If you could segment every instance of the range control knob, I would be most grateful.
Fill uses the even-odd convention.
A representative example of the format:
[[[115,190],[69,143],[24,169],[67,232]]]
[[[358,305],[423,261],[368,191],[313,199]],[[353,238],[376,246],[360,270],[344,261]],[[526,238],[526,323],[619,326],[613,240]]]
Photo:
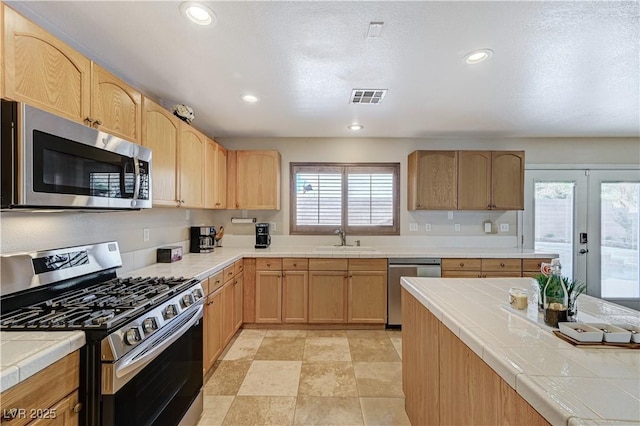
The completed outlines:
[[[192,291],[192,294],[195,301],[202,299],[204,296],[203,292],[201,289],[197,288]]]
[[[194,299],[192,294],[189,293],[182,296],[182,304],[184,308],[185,308],[193,304],[194,303]]]
[[[151,317],[144,319],[143,326],[143,328],[145,332],[146,333],[150,333],[158,329],[157,323],[155,318]]]
[[[164,319],[166,320],[172,318],[177,315],[177,306],[173,304],[169,304],[165,309],[163,313]]]
[[[139,328],[131,328],[125,332],[124,339],[125,343],[132,346],[137,344],[138,343],[142,340],[142,338],[138,329]]]

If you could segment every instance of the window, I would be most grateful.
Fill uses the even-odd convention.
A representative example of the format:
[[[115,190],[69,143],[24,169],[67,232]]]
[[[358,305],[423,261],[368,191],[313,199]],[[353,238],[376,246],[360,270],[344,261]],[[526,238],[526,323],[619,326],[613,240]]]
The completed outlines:
[[[399,163],[381,164],[299,163],[291,163],[291,179],[290,203],[291,209],[290,234],[324,234],[331,233],[338,228],[343,228],[347,234],[368,235],[399,235],[398,209]]]

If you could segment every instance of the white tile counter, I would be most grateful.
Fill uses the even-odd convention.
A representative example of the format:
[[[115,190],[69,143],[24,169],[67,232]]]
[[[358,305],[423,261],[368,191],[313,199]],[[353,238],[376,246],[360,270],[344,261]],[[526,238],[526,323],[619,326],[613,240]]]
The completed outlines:
[[[549,331],[503,308],[508,302],[508,289],[513,286],[529,288],[533,279],[527,278],[461,279],[424,278],[402,278],[402,285],[450,330],[481,358],[551,424],[572,425],[631,424],[640,425],[640,350],[620,348],[594,348],[576,347],[555,336]],[[596,318],[606,323],[625,322],[640,325],[640,312],[629,309],[581,294],[578,300],[579,320]]]
[[[19,383],[85,345],[85,332],[77,331],[43,332],[37,331],[16,331],[14,332],[0,332],[0,393]]]

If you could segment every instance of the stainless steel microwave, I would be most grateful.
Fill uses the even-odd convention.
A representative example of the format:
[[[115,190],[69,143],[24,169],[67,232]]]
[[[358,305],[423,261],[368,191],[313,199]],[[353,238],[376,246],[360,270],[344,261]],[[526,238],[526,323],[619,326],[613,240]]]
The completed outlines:
[[[32,209],[42,208],[65,209],[139,209],[152,207],[152,185],[151,181],[152,153],[149,149],[87,126],[66,119],[22,103],[2,100],[0,128],[1,142],[1,209],[23,208]]]

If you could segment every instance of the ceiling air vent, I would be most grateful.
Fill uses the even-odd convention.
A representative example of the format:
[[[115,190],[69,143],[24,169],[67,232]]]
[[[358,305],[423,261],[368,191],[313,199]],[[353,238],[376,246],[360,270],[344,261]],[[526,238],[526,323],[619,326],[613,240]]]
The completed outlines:
[[[377,104],[381,103],[387,93],[387,89],[353,89],[351,96],[351,104]]]

